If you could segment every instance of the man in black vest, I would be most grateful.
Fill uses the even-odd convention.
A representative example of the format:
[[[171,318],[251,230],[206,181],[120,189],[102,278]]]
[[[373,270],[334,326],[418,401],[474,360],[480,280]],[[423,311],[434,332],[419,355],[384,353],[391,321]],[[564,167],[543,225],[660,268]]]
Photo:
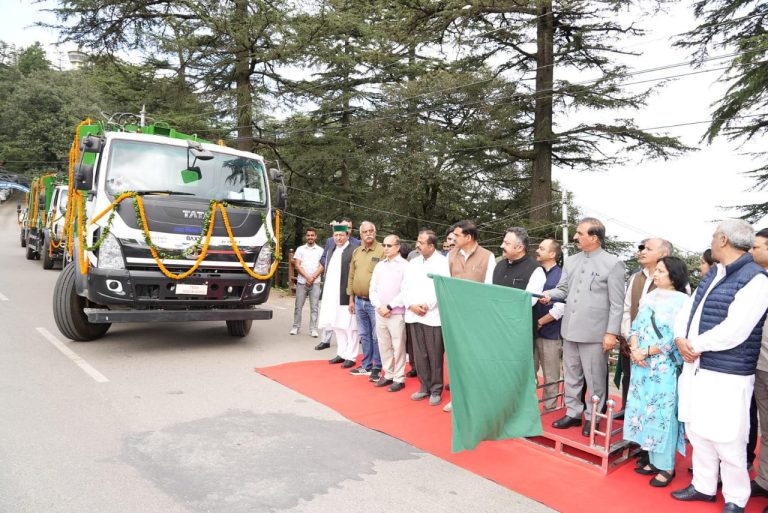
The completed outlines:
[[[533,273],[539,266],[535,259],[527,254],[529,239],[527,231],[521,227],[512,227],[507,229],[501,247],[504,257],[496,266],[493,273],[492,284],[500,285],[525,290]]]

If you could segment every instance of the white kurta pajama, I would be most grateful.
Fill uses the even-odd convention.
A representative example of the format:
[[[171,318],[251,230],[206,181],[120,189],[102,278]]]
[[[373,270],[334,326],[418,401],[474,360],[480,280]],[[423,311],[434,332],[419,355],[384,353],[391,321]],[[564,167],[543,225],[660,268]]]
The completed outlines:
[[[326,272],[324,287],[318,322],[318,327],[322,329],[332,329],[336,335],[337,347],[337,355],[346,360],[356,361],[359,350],[358,343],[356,317],[350,313],[348,305],[340,305],[341,275],[342,254],[349,244],[347,241],[341,248],[337,246],[333,253]]]
[[[750,479],[747,471],[746,450],[749,428],[749,411],[755,375],[746,376],[722,373],[699,368],[700,359],[692,363],[685,363],[678,384],[679,401],[678,419],[685,423],[686,431],[693,448],[693,485],[696,490],[707,495],[715,495],[717,491],[718,470],[722,479],[724,500],[744,508],[750,496]],[[764,275],[757,275],[736,293],[725,320],[710,330],[698,335],[703,306],[710,292],[725,276],[725,267],[718,263],[717,274],[694,313],[689,330],[687,326],[695,296],[689,298],[677,318],[675,328],[675,338],[688,338],[696,352],[728,350],[744,342],[768,307],[768,278]]]

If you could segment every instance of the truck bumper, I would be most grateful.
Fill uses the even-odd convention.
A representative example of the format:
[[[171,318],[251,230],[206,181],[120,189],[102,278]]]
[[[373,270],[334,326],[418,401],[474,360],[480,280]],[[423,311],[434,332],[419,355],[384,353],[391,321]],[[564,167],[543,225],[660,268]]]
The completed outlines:
[[[95,305],[94,318],[102,318],[101,309],[110,312],[110,320],[97,321],[89,318],[90,322],[134,322],[154,320],[242,320],[271,318],[271,312],[267,310],[269,317],[264,317],[264,311],[252,308],[267,301],[271,290],[271,280],[255,280],[243,272],[199,271],[180,281],[166,277],[158,270],[110,270],[91,268],[78,287],[78,293]],[[179,293],[177,289],[180,284],[196,286],[203,289],[202,293],[190,294]]]
[[[259,308],[241,309],[219,309],[197,310],[116,310],[85,308],[84,311],[90,323],[114,323],[149,322],[169,322],[251,320],[268,320],[272,318],[273,311]]]

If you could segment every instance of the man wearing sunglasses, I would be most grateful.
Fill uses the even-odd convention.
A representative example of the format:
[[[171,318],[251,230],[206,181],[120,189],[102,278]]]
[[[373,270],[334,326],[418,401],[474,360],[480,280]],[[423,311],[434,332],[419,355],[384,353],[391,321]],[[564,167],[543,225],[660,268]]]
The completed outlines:
[[[401,290],[407,262],[400,254],[400,238],[396,235],[389,235],[383,240],[384,257],[374,268],[370,284],[370,301],[376,312],[376,331],[382,366],[382,374],[375,384],[376,388],[388,386],[388,392],[397,392],[405,388],[405,369],[406,361],[404,305],[401,295]]]

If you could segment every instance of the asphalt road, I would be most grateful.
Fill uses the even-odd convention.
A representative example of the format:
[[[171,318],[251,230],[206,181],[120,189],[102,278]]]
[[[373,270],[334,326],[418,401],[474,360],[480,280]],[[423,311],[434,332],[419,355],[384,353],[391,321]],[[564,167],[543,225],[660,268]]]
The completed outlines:
[[[427,512],[547,512],[553,510],[395,439],[352,423],[326,407],[257,374],[254,367],[321,357],[313,348],[316,340],[304,335],[290,336],[293,300],[274,293],[268,305],[275,311],[272,321],[255,321],[250,335],[242,340],[227,336],[224,323],[208,322],[180,324],[114,325],[101,341],[74,344],[59,333],[52,316],[51,295],[59,270],[43,271],[40,261],[27,261],[20,245],[15,209],[17,196],[0,206],[0,512],[228,513],[361,511],[366,513]]]

